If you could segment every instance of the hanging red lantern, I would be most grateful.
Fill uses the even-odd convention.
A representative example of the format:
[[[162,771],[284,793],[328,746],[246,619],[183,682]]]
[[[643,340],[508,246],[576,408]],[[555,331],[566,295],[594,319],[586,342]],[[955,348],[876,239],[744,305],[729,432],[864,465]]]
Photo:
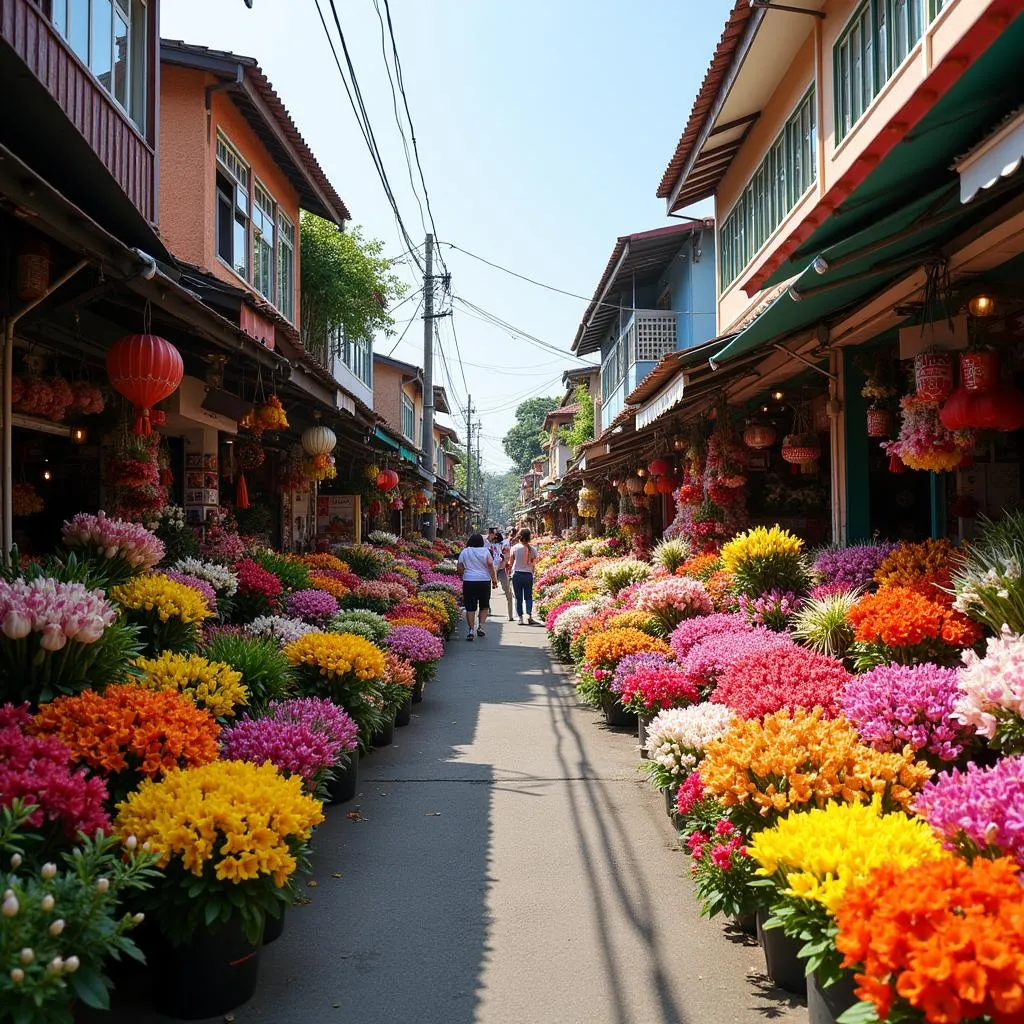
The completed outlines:
[[[675,488],[675,484],[671,477],[664,475],[657,477],[656,484],[657,492],[660,494],[670,494]]]
[[[869,408],[866,415],[867,423],[867,436],[873,438],[887,438],[891,436],[892,430],[892,412],[887,409]]]
[[[1000,381],[998,352],[990,350],[981,350],[961,354],[959,358],[962,386],[970,392],[978,392],[990,390],[998,387]]]
[[[976,392],[972,395],[972,412],[980,429],[992,429],[1004,432],[1016,431],[1024,425],[1024,396],[1014,387],[998,387],[992,390]]]
[[[399,478],[397,472],[392,469],[385,469],[379,473],[376,479],[376,485],[379,490],[386,493],[394,489],[399,483]]]
[[[236,490],[236,495],[235,504],[237,509],[247,510],[250,505],[244,473],[239,475]]]
[[[962,384],[952,394],[945,403],[939,413],[940,422],[947,430],[952,431],[967,429],[975,424],[971,423],[972,414],[973,396]]]
[[[662,476],[668,474],[671,470],[671,464],[667,459],[659,457],[653,460],[648,466],[649,473],[653,476]]]
[[[151,431],[150,411],[153,405],[172,394],[180,385],[183,375],[183,363],[180,353],[172,344],[159,336],[148,334],[124,336],[117,340],[106,354],[106,365],[109,378],[114,389],[134,404],[136,415],[133,431],[136,435],[149,435]]]
[[[368,509],[369,514],[371,518],[375,518],[381,514],[383,510],[382,502],[378,499],[375,499],[370,502]]]
[[[743,442],[749,448],[756,450],[761,450],[769,448],[774,444],[777,438],[777,430],[773,425],[753,420],[746,428],[743,435]]]

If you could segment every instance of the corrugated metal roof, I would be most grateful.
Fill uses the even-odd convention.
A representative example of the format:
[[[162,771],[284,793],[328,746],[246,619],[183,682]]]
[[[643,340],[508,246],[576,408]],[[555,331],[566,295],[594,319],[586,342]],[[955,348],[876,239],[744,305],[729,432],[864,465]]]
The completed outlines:
[[[247,118],[278,164],[288,175],[299,196],[302,207],[339,224],[351,218],[348,209],[328,179],[274,88],[254,58],[178,40],[160,39],[161,60],[218,73],[228,73],[227,64],[241,68],[260,101],[265,104],[279,132],[283,135],[297,155],[301,166],[296,166],[287,150],[263,124],[265,119],[261,110],[251,104],[243,84],[229,88],[233,100]]]
[[[748,21],[758,11],[750,5],[749,0],[735,0],[721,37],[692,108],[685,127],[656,192],[658,198],[669,198],[701,135],[707,119],[713,109],[723,82],[728,74]],[[708,168],[709,172],[701,176],[703,184],[698,193],[681,195],[672,206],[673,210],[711,194],[721,175],[715,176],[714,168]]]

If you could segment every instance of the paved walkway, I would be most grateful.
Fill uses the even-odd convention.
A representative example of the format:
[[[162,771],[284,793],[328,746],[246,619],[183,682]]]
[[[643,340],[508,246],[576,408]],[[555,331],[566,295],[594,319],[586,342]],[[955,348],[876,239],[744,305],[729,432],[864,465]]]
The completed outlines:
[[[332,808],[315,839],[315,878],[306,891],[312,902],[290,911],[284,936],[264,951],[258,994],[232,1015],[237,1024],[324,1024],[331,1021],[382,1024],[715,1024],[806,1020],[806,1011],[766,982],[760,950],[748,940],[727,937],[721,922],[701,920],[689,889],[688,872],[660,798],[639,776],[634,738],[607,729],[592,710],[577,704],[570,677],[549,658],[544,630],[497,621],[485,639],[469,644],[457,635],[409,728],[398,730],[396,743],[363,761],[359,796],[353,803]],[[126,1005],[109,1024],[148,1024],[163,1020]]]

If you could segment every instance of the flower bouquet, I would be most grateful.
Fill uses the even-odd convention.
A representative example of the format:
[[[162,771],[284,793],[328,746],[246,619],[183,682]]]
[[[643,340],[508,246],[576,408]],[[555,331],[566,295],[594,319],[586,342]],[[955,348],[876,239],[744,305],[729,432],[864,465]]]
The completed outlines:
[[[890,457],[898,457],[904,465],[912,469],[936,472],[947,472],[958,468],[975,444],[975,433],[970,430],[949,431],[942,424],[939,417],[939,403],[919,398],[915,395],[907,395],[900,401],[901,413],[900,435],[896,441],[882,442],[881,446]]]
[[[790,591],[785,592],[776,589],[755,597],[740,593],[737,601],[739,610],[752,626],[762,626],[777,632],[782,632],[788,628],[794,615],[798,612],[802,605],[802,599]]]
[[[686,846],[692,859],[691,874],[694,879],[696,895],[703,915],[711,917],[721,914],[738,917],[751,912],[756,906],[755,894],[751,887],[756,865],[748,854],[746,840],[742,833],[723,813],[711,828],[692,830],[686,840]]]
[[[167,651],[183,652],[193,650],[199,641],[201,624],[213,615],[200,593],[191,587],[159,574],[148,574],[135,577],[113,588],[110,593],[112,600],[119,605],[128,622],[141,628],[140,636],[148,653]]]
[[[755,597],[773,590],[801,594],[806,591],[809,581],[809,570],[802,553],[803,541],[777,525],[770,528],[756,527],[738,535],[723,545],[721,553],[723,568],[733,574],[737,591],[750,597]]]
[[[212,663],[227,666],[240,674],[247,691],[245,706],[250,713],[262,713],[270,701],[284,698],[290,693],[293,681],[291,665],[281,650],[278,642],[271,637],[247,635],[240,631],[236,633],[223,632],[210,638],[203,652],[203,656]]]
[[[584,663],[576,687],[578,695],[587,703],[597,707],[604,707],[615,701],[610,685],[617,665],[626,655],[649,653],[666,657],[672,652],[666,642],[634,628],[619,628],[594,632],[586,638],[584,648]]]
[[[195,654],[181,654],[167,650],[155,658],[138,658],[134,664],[141,674],[135,684],[152,690],[170,690],[178,692],[197,707],[205,710],[218,719],[225,720],[234,716],[238,708],[245,704],[248,696],[247,686],[242,682],[242,674],[226,664],[214,662]]]
[[[410,625],[399,625],[391,628],[383,642],[388,651],[408,661],[415,667],[417,682],[424,683],[432,677],[436,668],[436,664],[444,654],[444,645],[440,639],[421,627]]]
[[[278,606],[278,600],[284,588],[280,579],[274,572],[269,571],[252,559],[247,558],[238,561],[234,568],[238,578],[238,588],[232,615],[238,621],[247,622],[260,616],[274,614]]]
[[[360,632],[352,627],[358,625],[365,627],[367,637],[379,646],[390,632],[391,627],[384,615],[365,609],[349,609],[341,612],[329,623],[329,631],[339,633]]]
[[[802,603],[793,623],[792,636],[810,650],[836,658],[845,658],[854,641],[854,629],[849,620],[849,614],[859,597],[859,591],[845,589],[845,584],[827,584],[815,588],[808,599]]]
[[[317,589],[302,589],[291,593],[287,599],[287,606],[288,614],[292,617],[301,619],[314,625],[322,626],[339,612],[338,601],[328,593]]]
[[[669,708],[680,708],[685,705],[695,703],[699,697],[698,691],[684,670],[675,665],[664,663],[649,665],[640,665],[623,676],[616,689],[619,701],[629,712],[641,715],[652,715]]]
[[[173,569],[166,569],[162,574],[166,578],[189,587],[197,592],[202,598],[207,608],[212,614],[216,615],[218,611],[216,593],[212,585],[205,580]]]
[[[244,627],[246,634],[255,637],[263,637],[273,639],[282,647],[310,633],[320,633],[320,629],[307,623],[302,620],[278,615],[263,615],[255,618]]]
[[[956,594],[955,609],[986,625],[991,631],[998,634],[1006,626],[1012,634],[1024,635],[1024,578],[1021,573],[1024,562],[1024,511],[1009,512],[999,523],[985,521],[979,536],[966,552],[964,561],[954,568],[951,581]]]
[[[965,651],[958,679],[959,692],[955,710],[955,717],[994,747],[1007,753],[1024,754],[1024,637],[1012,634],[1005,625],[999,637],[987,638],[985,657],[980,657],[973,651]]]
[[[638,588],[634,600],[636,609],[651,612],[658,617],[666,633],[671,632],[684,619],[710,614],[713,610],[711,599],[701,582],[688,578],[672,576],[667,578],[651,581]]]
[[[795,646],[787,636],[759,627],[754,629],[748,626],[733,632],[714,632],[692,646],[681,663],[702,693],[710,693],[722,674],[738,661],[762,652],[779,648],[791,653]]]

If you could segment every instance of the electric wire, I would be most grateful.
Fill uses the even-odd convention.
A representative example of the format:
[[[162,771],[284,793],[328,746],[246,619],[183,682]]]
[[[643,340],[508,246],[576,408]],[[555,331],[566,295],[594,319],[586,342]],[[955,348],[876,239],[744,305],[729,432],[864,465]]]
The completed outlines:
[[[589,365],[589,361],[573,353],[555,346],[513,325],[494,314],[473,303],[454,294],[453,300],[471,311],[468,315],[476,314],[476,318],[492,324],[507,333],[515,339],[522,339],[553,354]]]
[[[423,304],[423,300],[421,296],[415,312],[396,342],[388,352],[389,358],[405,337],[412,323],[418,319],[418,314]]]

